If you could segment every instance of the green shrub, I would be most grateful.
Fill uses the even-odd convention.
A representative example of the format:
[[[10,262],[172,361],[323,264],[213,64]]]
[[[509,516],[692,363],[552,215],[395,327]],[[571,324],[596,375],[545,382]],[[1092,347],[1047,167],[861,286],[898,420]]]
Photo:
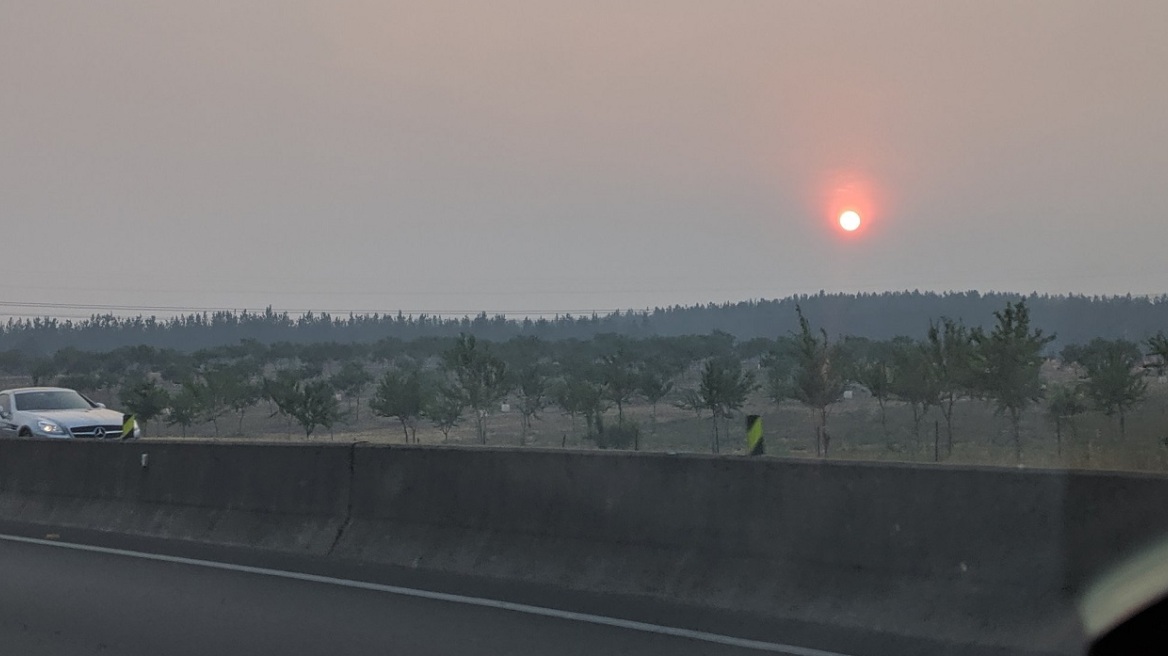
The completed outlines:
[[[636,422],[626,421],[626,422],[605,428],[592,436],[598,448],[605,449],[630,449],[638,447],[641,433],[640,427]]]

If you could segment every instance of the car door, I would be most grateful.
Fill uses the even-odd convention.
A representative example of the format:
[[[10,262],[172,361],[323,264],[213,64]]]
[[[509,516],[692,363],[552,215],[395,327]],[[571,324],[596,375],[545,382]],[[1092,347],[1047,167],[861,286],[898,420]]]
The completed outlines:
[[[13,421],[13,415],[12,398],[10,394],[0,394],[0,437],[13,437],[17,435],[18,426]]]

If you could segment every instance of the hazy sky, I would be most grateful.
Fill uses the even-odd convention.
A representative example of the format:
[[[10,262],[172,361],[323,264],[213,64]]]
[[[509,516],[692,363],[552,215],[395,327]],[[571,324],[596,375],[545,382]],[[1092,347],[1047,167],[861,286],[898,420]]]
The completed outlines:
[[[812,1],[391,2],[0,0],[0,243],[4,256],[0,314],[20,312],[11,303],[349,310],[556,312],[778,297],[800,292],[959,289],[1142,294],[1168,291],[1168,2]],[[859,208],[867,224],[845,237],[834,223],[840,209]],[[87,316],[88,308],[55,308],[45,313]]]

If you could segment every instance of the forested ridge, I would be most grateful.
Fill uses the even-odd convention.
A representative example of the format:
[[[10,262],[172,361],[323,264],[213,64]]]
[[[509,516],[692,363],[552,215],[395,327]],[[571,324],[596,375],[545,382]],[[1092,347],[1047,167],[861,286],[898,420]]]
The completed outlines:
[[[921,338],[930,321],[945,317],[986,329],[996,309],[1025,298],[1035,322],[1056,336],[1051,348],[1084,343],[1096,338],[1143,340],[1168,325],[1168,297],[1054,295],[964,292],[905,292],[800,295],[777,300],[757,300],[659,308],[598,315],[527,319],[483,315],[454,318],[429,315],[384,314],[336,316],[321,312],[295,316],[274,310],[194,313],[171,317],[95,315],[85,320],[11,319],[0,328],[0,351],[16,350],[28,355],[50,355],[64,348],[101,352],[134,345],[190,351],[251,341],[263,344],[331,342],[344,343],[371,343],[386,339],[449,338],[465,333],[491,341],[503,341],[524,335],[545,340],[584,339],[608,333],[632,337],[704,335],[719,331],[743,340],[784,336],[798,330],[794,309],[797,304],[832,336],[846,335],[881,340],[901,336]]]

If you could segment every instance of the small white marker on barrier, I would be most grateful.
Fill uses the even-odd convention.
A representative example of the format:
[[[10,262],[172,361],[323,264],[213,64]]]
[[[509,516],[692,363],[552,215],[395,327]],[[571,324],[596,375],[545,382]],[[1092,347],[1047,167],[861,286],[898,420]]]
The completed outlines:
[[[142,453],[140,457],[141,468],[148,468],[148,453]]]

